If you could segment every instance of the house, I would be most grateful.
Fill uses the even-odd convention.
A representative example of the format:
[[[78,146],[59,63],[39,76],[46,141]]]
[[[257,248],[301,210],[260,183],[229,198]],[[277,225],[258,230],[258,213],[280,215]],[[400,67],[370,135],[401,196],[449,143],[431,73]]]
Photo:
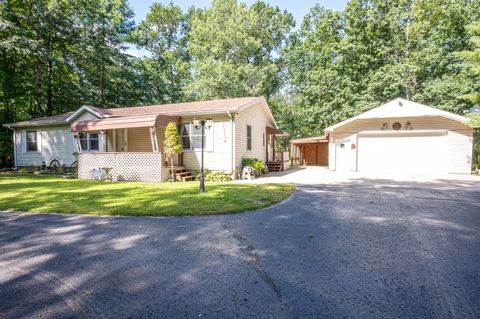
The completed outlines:
[[[78,178],[87,179],[96,178],[92,171],[105,169],[113,180],[164,181],[169,178],[168,160],[163,153],[163,136],[166,125],[172,121],[178,124],[184,152],[173,160],[175,165],[180,168],[195,171],[200,170],[201,146],[201,130],[192,124],[193,119],[211,119],[212,126],[205,129],[204,166],[210,170],[223,171],[235,174],[241,167],[242,157],[255,157],[274,167],[283,167],[275,148],[275,136],[287,134],[278,128],[266,100],[262,97],[246,97],[229,99],[123,108],[104,109],[92,106],[83,106],[74,112],[5,125],[13,130],[15,161],[16,168],[31,165],[38,165],[56,159],[63,165],[70,166],[76,159],[74,153],[78,153]]]
[[[471,174],[472,146],[472,139],[473,129],[467,125],[468,119],[462,116],[403,99],[398,98],[392,101],[366,112],[325,129],[329,143],[329,166],[331,170],[342,171],[413,173],[442,174],[450,173]]]

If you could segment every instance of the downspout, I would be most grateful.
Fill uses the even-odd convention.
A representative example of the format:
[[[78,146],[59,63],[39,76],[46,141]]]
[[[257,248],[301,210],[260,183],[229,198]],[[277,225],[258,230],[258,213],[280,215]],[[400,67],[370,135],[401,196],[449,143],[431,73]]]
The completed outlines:
[[[16,130],[10,126],[6,125],[5,126],[5,127],[12,130],[13,132],[13,139],[14,157],[14,170],[17,170],[17,151],[16,134]]]
[[[231,170],[233,179],[235,179],[235,130],[234,115],[229,111],[227,111],[228,116],[230,117],[231,131]]]

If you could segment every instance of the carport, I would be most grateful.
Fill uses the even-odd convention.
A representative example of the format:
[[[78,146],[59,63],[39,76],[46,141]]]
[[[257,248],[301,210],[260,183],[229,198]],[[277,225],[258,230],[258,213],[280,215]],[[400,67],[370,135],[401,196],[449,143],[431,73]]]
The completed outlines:
[[[292,150],[291,150],[293,165],[309,166],[313,165],[320,166],[328,166],[328,138],[325,136],[318,137],[314,137],[291,140],[291,144]]]

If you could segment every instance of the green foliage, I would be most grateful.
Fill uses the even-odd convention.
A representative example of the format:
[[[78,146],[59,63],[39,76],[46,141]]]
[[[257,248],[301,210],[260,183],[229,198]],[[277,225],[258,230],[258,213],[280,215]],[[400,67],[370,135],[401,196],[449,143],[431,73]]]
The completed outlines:
[[[160,3],[155,3],[150,7],[150,11],[145,18],[129,37],[131,41],[141,48],[147,49],[152,55],[143,58],[145,68],[144,73],[150,76],[148,83],[152,89],[153,95],[151,99],[156,101],[173,102],[178,102],[185,99],[184,87],[190,80],[190,56],[187,49],[188,39],[188,32],[190,28],[190,16],[195,12],[194,8],[186,13],[182,12],[181,8],[170,2],[167,6]]]
[[[193,61],[192,66],[193,80],[187,88],[189,93],[199,99],[221,98],[257,95],[271,96],[277,92],[281,86],[282,58],[278,53],[284,45],[287,36],[294,23],[292,15],[262,1],[257,1],[249,7],[244,3],[233,0],[214,0],[211,7],[202,11],[198,11],[192,16],[191,27],[189,34],[188,49]]]
[[[475,128],[480,128],[480,113],[477,113],[473,114],[467,114],[467,116],[469,119],[469,125]]]
[[[471,21],[477,20],[480,14],[478,1],[456,0],[351,0],[343,12],[335,12],[315,5],[306,16],[299,30],[292,35],[284,52],[289,80],[288,99],[281,100],[277,109],[288,110],[288,117],[296,120],[286,120],[284,128],[295,136],[321,135],[326,127],[397,97],[402,97],[461,114],[473,104],[460,97],[478,86],[476,79],[463,71],[464,66],[455,52],[467,49],[471,46],[466,26]]]
[[[172,156],[183,151],[179,134],[176,123],[172,122],[170,122],[167,126],[165,130],[164,147],[164,151],[167,155],[171,157]]]
[[[175,180],[175,174],[173,162],[173,157],[174,155],[182,152],[183,150],[176,122],[169,122],[165,130],[164,139],[164,151],[166,155],[170,158],[171,172],[171,181],[174,182]]]
[[[232,180],[231,174],[226,173],[222,171],[215,171],[205,170],[205,181],[212,182],[227,182]]]
[[[252,167],[253,169],[256,173],[261,171],[265,169],[266,166],[265,166],[264,162],[256,158],[242,158],[242,163],[241,161],[242,168],[248,166]]]

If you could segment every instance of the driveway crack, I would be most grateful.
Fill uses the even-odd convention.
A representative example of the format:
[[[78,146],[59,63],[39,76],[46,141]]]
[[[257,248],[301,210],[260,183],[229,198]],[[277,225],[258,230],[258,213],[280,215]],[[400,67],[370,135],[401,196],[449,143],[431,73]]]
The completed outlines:
[[[277,299],[278,303],[284,307],[290,314],[294,318],[300,318],[294,311],[291,305],[286,301],[281,288],[275,280],[270,276],[262,265],[260,258],[254,246],[248,239],[232,229],[229,225],[225,224],[221,224],[223,228],[230,233],[231,237],[235,239],[240,245],[240,249],[245,252],[249,255],[249,259],[252,263],[255,271],[259,276],[271,289],[274,293]]]

